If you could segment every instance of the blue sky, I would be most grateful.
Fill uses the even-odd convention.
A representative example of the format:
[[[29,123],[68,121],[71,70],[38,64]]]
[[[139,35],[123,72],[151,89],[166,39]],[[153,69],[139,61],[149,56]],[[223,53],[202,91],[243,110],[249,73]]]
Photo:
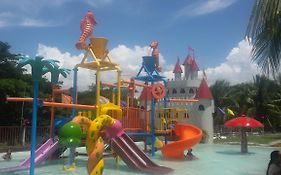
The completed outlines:
[[[38,54],[48,57],[57,57],[61,61],[63,66],[71,66],[78,63],[82,52],[74,48],[75,44],[79,37],[80,33],[80,22],[87,10],[92,10],[98,23],[93,32],[94,36],[103,36],[109,38],[109,43],[108,47],[112,56],[119,62],[124,70],[124,74],[128,74],[133,75],[137,65],[141,66],[141,58],[142,54],[147,55],[149,51],[148,46],[153,39],[159,41],[159,48],[164,69],[163,74],[171,78],[172,76],[171,70],[176,61],[177,55],[183,61],[187,54],[189,45],[195,49],[195,54],[197,62],[200,68],[206,70],[210,83],[216,79],[221,78],[226,78],[234,83],[251,80],[252,74],[257,72],[254,64],[250,63],[249,58],[249,52],[252,46],[244,39],[247,24],[253,3],[253,0],[183,0],[179,1],[159,0],[82,0],[57,0],[53,1],[43,0],[23,0],[19,1],[1,0],[0,5],[0,40],[7,42],[12,46],[11,52],[27,54],[31,56]],[[247,66],[254,67],[248,72],[244,72]],[[234,73],[238,73],[236,77],[232,77]],[[245,61],[249,64],[245,65]]]

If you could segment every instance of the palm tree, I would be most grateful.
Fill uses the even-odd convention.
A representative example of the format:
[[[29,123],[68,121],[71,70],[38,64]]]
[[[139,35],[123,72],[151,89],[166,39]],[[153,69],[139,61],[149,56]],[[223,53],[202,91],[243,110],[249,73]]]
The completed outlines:
[[[253,44],[252,53],[252,60],[256,62],[261,69],[262,69],[264,73],[269,74],[275,75],[278,71],[280,66],[280,61],[281,57],[280,53],[281,49],[281,30],[280,26],[281,14],[281,0],[256,0],[252,11],[248,25],[247,32],[247,36],[251,38]]]
[[[255,89],[254,89],[252,84],[248,83],[244,83],[240,84],[232,86],[230,94],[228,98],[228,104],[227,106],[235,111],[238,115],[242,114],[246,114],[249,115],[252,107],[254,103],[253,97],[255,93]]]
[[[216,108],[214,118],[214,124],[216,127],[222,125],[223,125],[224,121],[224,115],[220,110],[221,108],[225,106],[227,101],[228,101],[228,98],[230,90],[230,82],[229,82],[226,80],[217,80],[210,88],[211,91],[214,98],[214,103]]]
[[[56,66],[56,61],[54,60],[44,60],[42,56],[37,56],[33,59],[29,57],[23,56],[17,56],[20,60],[18,66],[18,67],[22,67],[29,64],[30,65],[32,70],[33,88],[33,93],[34,93],[33,97],[33,101],[32,120],[32,129],[31,148],[31,152],[30,161],[31,159],[30,168],[30,175],[34,175],[35,159],[36,139],[36,134],[37,114],[38,102],[37,97],[38,99],[39,82],[44,74],[45,73],[47,73],[46,69],[51,70]]]
[[[268,115],[264,115],[263,118],[266,124],[270,129],[271,127],[271,131],[274,132],[276,127],[280,126],[281,124],[281,92],[277,92],[269,103],[266,105],[268,113],[266,114]]]
[[[4,42],[0,41],[0,78],[19,78],[22,73],[22,69],[18,69],[14,67],[16,67],[16,63],[17,59],[15,54],[13,54],[8,50],[12,47],[9,44]]]
[[[45,67],[43,69],[43,74],[44,74],[50,71],[51,73],[51,83],[53,84],[52,91],[52,101],[54,101],[55,96],[54,91],[56,88],[57,83],[58,85],[59,75],[61,75],[65,78],[66,78],[68,74],[69,74],[71,70],[69,69],[61,68],[56,64],[58,63],[57,61],[53,62],[55,60],[51,60],[51,61],[54,66],[51,69],[51,70]],[[54,116],[55,110],[54,112],[54,107],[51,107],[51,111],[50,124],[50,137],[53,137],[53,126]]]
[[[215,106],[220,107],[224,106],[223,105],[223,104],[227,98],[227,97],[229,94],[230,86],[230,82],[229,82],[226,80],[217,80],[210,88],[212,93],[214,97]]]
[[[50,71],[48,68],[44,67],[43,71],[43,75],[44,74],[48,72],[52,73],[51,74],[51,83],[55,85],[58,84],[59,76],[60,75],[61,75],[65,78],[66,78],[68,74],[69,74],[71,70],[69,69],[59,67],[56,63],[52,63],[54,64],[54,68],[53,66]]]

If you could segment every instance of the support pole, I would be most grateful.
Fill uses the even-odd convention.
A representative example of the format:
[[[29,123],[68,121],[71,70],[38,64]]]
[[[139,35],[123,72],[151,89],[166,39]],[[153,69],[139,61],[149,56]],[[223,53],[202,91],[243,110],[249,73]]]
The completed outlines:
[[[78,68],[76,67],[72,70],[74,71],[73,84],[73,90],[72,94],[73,104],[77,104],[77,78]],[[74,118],[76,116],[77,112],[78,111],[74,108],[73,107],[72,112],[71,118]]]
[[[168,100],[167,93],[165,93],[164,102],[164,107],[166,110],[167,106],[167,100],[168,102],[167,98]],[[164,120],[168,121],[167,115],[165,113],[165,109],[163,112],[164,112],[163,115],[165,116],[162,116],[166,119]],[[167,135],[165,135],[164,138],[165,145],[166,144],[168,143]],[[167,87],[167,81],[163,81],[165,87]],[[166,124],[165,128],[167,129],[168,128],[167,124],[168,124],[166,121]]]
[[[247,135],[246,128],[245,127],[241,127],[241,132],[240,130],[241,134],[241,153],[248,153],[248,148],[247,139]]]
[[[54,127],[53,129],[54,125],[53,127],[54,121],[54,115],[55,111],[54,107],[51,107],[51,111],[50,122],[50,129],[49,134],[51,139],[53,136]],[[51,101],[54,102],[55,102],[55,91],[56,85],[53,85],[52,88],[52,94]]]
[[[100,95],[100,69],[98,68],[96,72],[96,107],[97,105],[96,112],[96,117],[98,117],[100,112],[100,101],[99,103]]]
[[[31,140],[31,144],[30,163],[30,175],[34,175],[35,162],[35,158],[36,142],[36,136],[37,118],[38,101],[37,97],[38,97],[39,84],[38,80],[34,80],[34,85],[33,90],[34,88],[33,103],[32,120],[32,127]]]
[[[153,96],[152,95],[151,106],[151,139],[152,143],[151,154],[153,157],[155,154],[155,139],[156,141],[155,136],[155,130],[154,123],[155,107],[155,100]]]
[[[117,105],[120,106],[121,106],[121,70],[117,70]]]

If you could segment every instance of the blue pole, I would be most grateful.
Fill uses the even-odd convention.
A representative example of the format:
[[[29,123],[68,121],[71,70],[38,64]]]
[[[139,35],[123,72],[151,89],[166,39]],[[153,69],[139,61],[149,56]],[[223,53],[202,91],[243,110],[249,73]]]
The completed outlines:
[[[155,137],[155,133],[154,122],[155,106],[154,97],[152,97],[151,104],[151,137],[152,141],[151,139],[152,143],[151,154],[153,157],[155,154],[155,139],[156,141]]]
[[[69,152],[69,158],[68,162],[66,166],[69,168],[70,167],[75,163],[75,159],[76,147],[71,146],[69,149],[70,149]]]
[[[168,100],[167,94],[166,92],[164,99],[164,108],[167,108],[167,104]],[[167,137],[167,135],[164,136],[165,144],[169,143],[168,142]],[[163,80],[163,82],[166,89],[167,86],[167,81]],[[164,112],[164,114],[165,120],[168,121],[167,118],[168,120],[167,116],[167,114],[166,116]]]
[[[77,76],[78,68],[75,67],[73,70],[74,71],[73,86],[73,90],[72,94],[73,104],[77,104]],[[71,118],[74,118],[77,112],[75,108],[74,109],[73,107],[72,112]]]
[[[31,141],[31,145],[30,168],[30,175],[34,175],[35,162],[35,158],[36,142],[36,134],[37,118],[37,114],[38,102],[37,98],[38,96],[39,84],[38,80],[34,80],[33,91],[34,89],[33,102],[32,120],[32,126]]]

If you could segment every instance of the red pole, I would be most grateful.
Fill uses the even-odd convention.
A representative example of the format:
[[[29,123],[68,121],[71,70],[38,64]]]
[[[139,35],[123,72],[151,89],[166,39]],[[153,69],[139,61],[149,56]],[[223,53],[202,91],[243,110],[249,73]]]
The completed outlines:
[[[53,133],[53,129],[54,115],[55,111],[54,107],[51,107],[51,111],[50,122],[50,138],[52,138]],[[52,92],[51,101],[54,102],[55,102],[55,92],[57,89],[55,85],[53,85],[52,88]]]

